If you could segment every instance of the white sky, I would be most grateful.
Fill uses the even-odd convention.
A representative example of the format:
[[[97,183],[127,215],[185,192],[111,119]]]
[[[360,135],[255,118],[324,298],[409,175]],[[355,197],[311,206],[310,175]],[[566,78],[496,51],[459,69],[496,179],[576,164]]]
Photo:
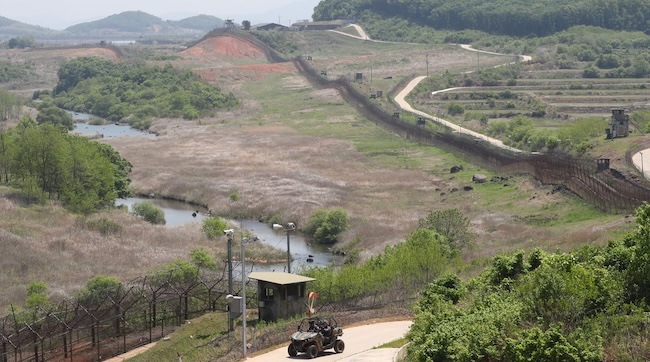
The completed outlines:
[[[215,16],[222,19],[232,19],[237,23],[248,19],[252,24],[264,22],[273,22],[287,25],[298,20],[311,19],[314,7],[321,1],[317,0],[186,0],[180,1],[158,0],[110,0],[106,1],[86,0],[2,0],[0,4],[0,16],[32,25],[37,25],[60,30],[79,23],[97,20],[126,11],[142,11],[166,20],[177,20],[188,17],[202,14]]]

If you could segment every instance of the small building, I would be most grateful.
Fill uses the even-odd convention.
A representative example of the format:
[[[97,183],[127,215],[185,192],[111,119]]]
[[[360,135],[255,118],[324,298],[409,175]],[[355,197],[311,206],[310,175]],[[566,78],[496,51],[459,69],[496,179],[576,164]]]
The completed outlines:
[[[274,23],[265,23],[263,24],[258,24],[253,27],[255,30],[262,31],[277,30],[282,31],[289,30],[289,27],[280,24]]]
[[[253,272],[249,274],[249,278],[258,281],[258,320],[270,322],[293,317],[305,313],[306,289],[306,283],[315,279],[299,275],[282,272]]]
[[[629,133],[629,115],[625,114],[625,110],[623,109],[617,108],[612,110],[612,116],[610,122],[610,128],[606,128],[606,133],[607,139],[612,139],[620,137],[627,137]]]

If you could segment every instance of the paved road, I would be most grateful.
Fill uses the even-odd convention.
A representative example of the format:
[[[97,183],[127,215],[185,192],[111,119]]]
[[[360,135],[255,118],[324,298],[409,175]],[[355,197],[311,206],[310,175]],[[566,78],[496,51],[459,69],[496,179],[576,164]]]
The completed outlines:
[[[521,150],[505,145],[501,140],[495,139],[482,134],[462,127],[456,124],[415,109],[404,99],[426,76],[420,76],[413,79],[394,99],[403,110],[416,114],[421,117],[425,118],[444,125],[459,133],[470,135],[480,142],[489,142],[498,147],[517,153],[522,152]],[[357,31],[360,35],[358,36],[343,32],[332,30],[331,31],[347,36],[367,41],[375,41],[369,37],[359,25],[355,24],[351,24]],[[469,51],[474,51],[487,54],[504,55],[503,54],[474,49],[469,44],[459,44],[460,47]],[[432,92],[432,95],[455,90],[456,88],[450,88]],[[525,62],[532,60],[531,56],[525,55],[519,55],[520,59]],[[506,63],[513,64],[516,62]],[[650,153],[647,155],[650,157]]]
[[[646,149],[636,153],[632,156],[632,160],[635,167],[642,173],[643,177],[647,179],[650,172],[650,149]]]
[[[489,142],[501,148],[507,149],[514,152],[520,152],[522,151],[506,145],[502,141],[489,137],[485,135],[462,127],[456,124],[415,109],[404,99],[426,76],[419,76],[410,81],[401,92],[395,96],[395,100],[402,109],[422,117],[444,125],[457,132],[463,134],[467,134],[475,138],[479,142]],[[431,93],[434,94],[453,90],[458,88],[449,88]]]
[[[337,354],[330,349],[316,359],[319,362],[333,361],[346,362],[392,362],[395,355],[398,349],[394,348],[390,348],[372,349],[375,347],[385,343],[390,342],[403,337],[408,331],[412,321],[399,321],[395,322],[390,322],[373,324],[349,328],[344,328],[344,333],[341,338],[345,343],[345,349],[343,353]],[[287,350],[289,340],[285,346],[267,353],[247,359],[247,362],[283,362],[307,360],[306,355],[302,354],[292,358],[288,355]]]

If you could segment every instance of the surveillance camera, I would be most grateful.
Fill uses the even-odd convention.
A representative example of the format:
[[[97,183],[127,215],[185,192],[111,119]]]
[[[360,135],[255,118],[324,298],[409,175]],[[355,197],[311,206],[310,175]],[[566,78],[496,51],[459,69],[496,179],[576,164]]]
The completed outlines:
[[[288,228],[293,230],[294,228],[295,230],[295,224],[290,222],[290,223],[287,224],[287,226]]]
[[[228,229],[223,231],[225,235],[230,236],[232,236],[234,234],[234,230],[232,229]]]

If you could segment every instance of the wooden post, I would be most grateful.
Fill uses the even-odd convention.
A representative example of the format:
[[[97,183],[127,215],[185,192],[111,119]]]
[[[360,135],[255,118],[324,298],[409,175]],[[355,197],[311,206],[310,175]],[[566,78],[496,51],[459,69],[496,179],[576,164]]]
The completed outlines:
[[[8,362],[8,356],[7,345],[5,341],[3,341],[1,345],[2,347],[1,353],[2,358],[2,362]]]
[[[64,358],[67,358],[68,356],[67,341],[67,337],[65,334],[61,337],[63,337],[63,344]]]

